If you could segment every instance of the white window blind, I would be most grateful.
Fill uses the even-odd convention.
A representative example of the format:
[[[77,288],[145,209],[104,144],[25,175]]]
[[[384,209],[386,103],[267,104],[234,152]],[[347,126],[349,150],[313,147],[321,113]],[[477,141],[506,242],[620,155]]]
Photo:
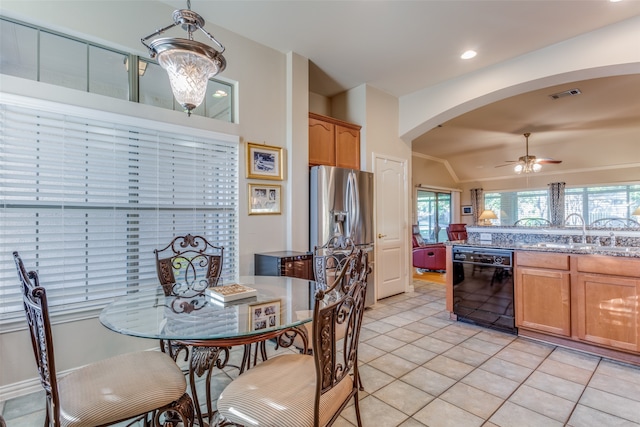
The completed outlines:
[[[184,128],[168,131],[169,125],[135,121],[128,117],[102,114],[73,107],[73,114],[49,108],[43,109],[3,101],[0,106],[0,324],[24,317],[21,295],[12,255],[12,251],[19,251],[27,268],[38,272],[42,284],[47,290],[52,313],[80,312],[100,308],[117,296],[141,286],[157,284],[153,250],[167,245],[175,236],[190,233],[204,236],[213,244],[225,247],[222,279],[232,281],[238,274],[238,146],[236,137],[194,130],[191,135]]]

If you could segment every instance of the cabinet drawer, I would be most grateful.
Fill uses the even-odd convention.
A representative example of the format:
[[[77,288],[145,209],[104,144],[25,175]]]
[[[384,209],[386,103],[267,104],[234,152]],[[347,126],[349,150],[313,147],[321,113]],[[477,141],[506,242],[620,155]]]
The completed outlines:
[[[636,278],[640,277],[640,259],[624,257],[604,256],[594,255],[578,256],[577,258],[577,270],[580,272],[604,274],[617,276],[632,277]]]
[[[516,258],[515,265],[520,266],[533,267],[560,270],[570,270],[570,256],[567,254],[545,253],[537,252],[521,252],[519,251],[515,253]]]

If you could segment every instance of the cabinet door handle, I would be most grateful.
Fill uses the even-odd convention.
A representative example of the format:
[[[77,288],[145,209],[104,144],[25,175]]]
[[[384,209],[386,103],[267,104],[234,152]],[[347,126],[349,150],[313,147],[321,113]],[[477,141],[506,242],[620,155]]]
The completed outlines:
[[[378,237],[378,238],[382,238],[388,236],[385,234],[380,234],[379,232]]]

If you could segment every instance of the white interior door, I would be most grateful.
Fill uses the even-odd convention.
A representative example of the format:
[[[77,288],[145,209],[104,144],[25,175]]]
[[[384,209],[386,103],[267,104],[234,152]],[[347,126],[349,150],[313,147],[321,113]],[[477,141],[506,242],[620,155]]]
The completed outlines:
[[[376,278],[376,298],[378,299],[405,292],[408,272],[406,259],[407,245],[406,215],[408,200],[406,177],[406,161],[376,157],[374,174],[375,182],[376,242],[375,248],[376,252],[375,274]]]

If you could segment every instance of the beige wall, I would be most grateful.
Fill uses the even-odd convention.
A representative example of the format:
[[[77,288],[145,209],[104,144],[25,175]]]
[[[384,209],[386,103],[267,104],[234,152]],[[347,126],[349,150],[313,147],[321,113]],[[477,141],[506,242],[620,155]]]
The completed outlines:
[[[226,46],[227,70],[219,77],[237,83],[237,125],[128,102],[11,77],[0,75],[0,86],[4,92],[44,99],[190,127],[237,135],[241,138],[240,158],[244,159],[244,142],[249,141],[284,147],[287,159],[285,180],[281,182],[285,199],[282,215],[247,216],[247,184],[244,161],[240,162],[239,236],[240,274],[253,274],[253,253],[288,249],[305,251],[309,245],[307,229],[308,219],[307,205],[308,193],[306,161],[307,157],[308,59],[295,56],[289,56],[207,23],[206,28]],[[3,0],[0,5],[2,15],[39,25],[106,45],[147,56],[139,40],[161,25],[171,23],[172,8],[160,2],[76,1],[19,1]],[[156,341],[124,337],[107,330],[94,318],[54,325],[58,368],[63,371],[119,353],[159,346]],[[27,331],[23,328],[18,331],[0,334],[0,400],[22,393],[30,387],[39,388]],[[293,216],[293,202],[300,204]]]
[[[308,135],[304,131],[307,125],[307,108],[317,111],[363,125],[363,169],[371,170],[373,153],[377,153],[411,161],[410,134],[427,130],[446,119],[493,100],[515,94],[499,90],[514,84],[522,92],[528,81],[565,72],[614,63],[613,54],[604,53],[599,39],[585,38],[583,43],[593,42],[587,56],[595,59],[587,64],[573,62],[576,67],[549,67],[549,56],[541,53],[522,60],[523,67],[534,64],[535,74],[512,64],[497,69],[496,75],[487,70],[480,75],[432,88],[399,100],[379,90],[363,85],[330,100],[308,94],[308,83],[304,76],[308,61],[295,55],[286,55],[208,23],[207,27],[227,48],[228,67],[221,77],[237,83],[237,125],[131,103],[0,75],[0,86],[3,91],[191,127],[238,135],[242,142],[250,141],[285,147],[287,157],[286,177],[282,183],[286,209],[282,215],[249,217],[247,213],[245,163],[240,162],[240,274],[252,274],[254,253],[286,249],[301,249],[305,245],[307,230],[300,230],[308,221],[308,212],[304,209],[294,215],[293,208],[307,203],[305,155]],[[139,40],[159,26],[169,24],[173,9],[161,2],[115,1],[39,1],[3,0],[0,4],[1,14],[141,55],[147,55]],[[56,354],[60,370],[70,369],[118,353],[158,346],[155,341],[124,337],[105,330],[94,317],[86,320],[55,324],[54,331],[58,345]],[[0,335],[0,401],[39,386],[25,329]],[[616,46],[616,33],[602,34],[602,41]],[[503,82],[501,87],[489,86],[486,81]],[[565,57],[561,48],[554,55]],[[245,158],[243,144],[240,157]],[[572,56],[559,63],[565,64]],[[616,50],[618,56],[626,55]]]

